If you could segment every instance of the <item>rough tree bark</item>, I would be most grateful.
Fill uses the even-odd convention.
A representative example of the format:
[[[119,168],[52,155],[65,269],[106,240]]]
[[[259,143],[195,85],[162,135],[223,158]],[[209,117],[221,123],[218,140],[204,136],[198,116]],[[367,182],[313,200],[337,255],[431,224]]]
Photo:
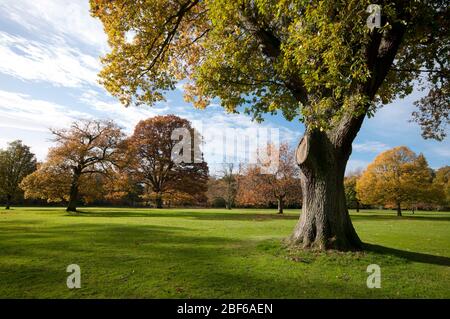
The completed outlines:
[[[356,250],[362,248],[362,243],[352,225],[347,209],[343,182],[346,164],[351,153],[351,143],[338,143],[331,141],[327,133],[315,130],[306,133],[301,141],[297,150],[297,161],[301,170],[301,178],[303,197],[302,213],[290,239],[290,243],[307,248],[349,250]],[[345,140],[346,136],[339,136],[338,141]]]
[[[70,189],[68,205],[66,209],[67,212],[77,212],[77,206],[79,190],[79,179],[82,173],[75,169]]]

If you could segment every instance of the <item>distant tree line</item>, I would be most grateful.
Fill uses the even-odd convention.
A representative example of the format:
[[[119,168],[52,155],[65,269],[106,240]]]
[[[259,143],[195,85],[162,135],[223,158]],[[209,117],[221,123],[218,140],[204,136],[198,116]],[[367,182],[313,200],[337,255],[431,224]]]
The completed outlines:
[[[68,211],[75,212],[80,205],[102,205],[155,207],[194,206],[224,208],[231,209],[235,207],[275,208],[280,215],[287,208],[300,208],[302,204],[300,170],[296,162],[294,150],[285,142],[278,146],[270,144],[257,150],[257,162],[253,164],[227,163],[214,175],[210,175],[208,166],[197,142],[201,137],[188,120],[172,115],[154,117],[139,122],[131,136],[127,137],[119,126],[111,121],[83,120],[75,122],[67,129],[51,130],[55,144],[49,151],[45,161],[38,162],[28,146],[17,140],[9,143],[6,149],[0,149],[0,199],[8,210],[11,204],[34,205],[65,205]],[[450,165],[434,170],[430,168],[423,154],[417,155],[405,146],[400,146],[382,153],[363,171],[352,172],[345,177],[344,184],[347,207],[357,209],[364,208],[384,208],[395,209],[400,217],[403,209],[435,209],[443,210],[450,208]],[[180,128],[189,133],[188,149],[179,149],[176,144],[185,137],[173,133]],[[179,155],[183,160],[176,160],[174,155]]]
[[[448,210],[450,206],[450,166],[445,166],[435,170],[430,168],[423,154],[417,155],[405,146],[400,146],[379,154],[374,161],[363,171],[350,172],[344,179],[344,187],[347,206],[358,211],[362,208],[377,208],[396,209],[398,217],[402,215],[402,210],[409,209],[414,213],[415,210]],[[279,164],[277,170],[271,174],[264,174],[260,171],[265,167],[261,164],[246,166],[242,164],[230,174],[230,165],[222,176],[210,178],[207,195],[209,204],[214,207],[276,207],[281,214],[285,206],[295,208],[302,206],[302,197],[299,176],[299,169],[294,159],[293,151],[289,149],[288,144],[281,144],[279,151]]]

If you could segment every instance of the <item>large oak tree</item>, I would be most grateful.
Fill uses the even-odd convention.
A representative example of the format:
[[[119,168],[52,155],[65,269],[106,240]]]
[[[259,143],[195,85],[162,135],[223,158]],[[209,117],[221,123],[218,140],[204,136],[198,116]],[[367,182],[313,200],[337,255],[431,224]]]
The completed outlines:
[[[343,181],[346,164],[351,153],[351,145],[367,115],[373,115],[378,105],[411,93],[415,82],[428,87],[429,94],[417,102],[418,108],[414,118],[424,127],[423,136],[428,137],[443,138],[449,118],[449,7],[446,0],[328,0],[318,1],[296,0],[242,0],[238,1],[216,0],[159,0],[151,1],[113,0],[91,0],[91,13],[102,21],[112,49],[103,59],[104,68],[101,72],[102,84],[126,105],[143,103],[152,104],[164,98],[164,91],[173,89],[178,80],[185,80],[186,99],[199,107],[206,107],[212,98],[219,98],[223,107],[230,112],[242,110],[261,120],[263,114],[281,112],[287,120],[300,119],[307,128],[299,147],[297,159],[301,169],[303,196],[303,212],[291,238],[291,243],[307,247],[345,249],[361,248],[361,242],[353,227],[346,208]],[[381,27],[369,28],[366,22],[369,15],[366,11],[370,3],[381,5]]]
[[[38,169],[33,173],[24,178],[20,185],[24,192],[25,198],[29,198],[46,200],[49,203],[53,203],[70,202],[70,198],[73,176],[73,172],[64,165],[49,161],[38,164]],[[130,194],[132,192],[123,185],[117,186],[119,177],[113,172],[109,172],[106,176],[104,172],[90,172],[80,176],[77,183],[78,189],[77,200],[82,200],[84,204],[91,203],[97,200],[101,201],[108,200],[113,202],[121,199]]]
[[[80,198],[80,187],[84,187],[81,192],[86,198],[91,197],[96,184],[104,184],[98,174],[106,176],[114,173],[114,167],[121,159],[124,135],[120,128],[112,121],[88,120],[73,122],[69,129],[62,129],[52,130],[56,146],[50,149],[46,162],[42,164],[36,172],[30,175],[23,181],[21,186],[29,197],[45,198],[50,201],[68,200],[67,211],[73,212],[77,211],[77,203]]]
[[[133,134],[127,141],[127,153],[128,163],[124,170],[135,182],[145,185],[150,192],[150,198],[154,200],[157,208],[162,208],[164,199],[189,197],[198,202],[206,202],[206,193],[208,177],[208,165],[204,160],[200,148],[201,138],[188,120],[172,115],[158,116],[140,121],[136,126]]]
[[[368,204],[390,205],[396,208],[398,216],[402,216],[401,209],[403,204],[412,204],[426,201],[432,194],[432,172],[423,154],[417,155],[406,147],[402,146],[384,152],[378,155],[372,163],[367,168],[357,181],[356,186],[357,196],[363,203]]]

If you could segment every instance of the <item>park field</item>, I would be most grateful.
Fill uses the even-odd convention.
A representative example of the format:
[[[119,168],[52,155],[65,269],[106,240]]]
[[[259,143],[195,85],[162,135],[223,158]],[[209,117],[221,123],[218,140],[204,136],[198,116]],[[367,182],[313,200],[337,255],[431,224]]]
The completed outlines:
[[[450,213],[438,212],[404,212],[404,217],[396,217],[394,211],[368,210],[351,214],[356,230],[366,244],[366,251],[349,253],[298,251],[286,248],[282,241],[291,233],[299,215],[299,210],[289,210],[283,215],[276,215],[274,210],[240,209],[229,210],[215,209],[176,209],[84,208],[76,215],[66,213],[63,208],[14,208],[9,211],[0,209],[0,298],[450,298]],[[366,271],[368,264],[378,264],[381,268],[381,289],[369,289],[365,283],[368,275]],[[66,284],[68,264],[78,264],[81,268],[81,289],[68,289]]]

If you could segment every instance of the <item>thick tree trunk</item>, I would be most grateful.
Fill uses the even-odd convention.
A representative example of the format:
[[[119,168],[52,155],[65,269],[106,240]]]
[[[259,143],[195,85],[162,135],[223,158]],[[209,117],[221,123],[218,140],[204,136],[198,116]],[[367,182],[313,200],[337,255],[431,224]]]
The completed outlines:
[[[356,201],[356,212],[359,212],[360,205],[359,201]]]
[[[301,170],[301,178],[303,197],[302,213],[290,239],[291,243],[305,248],[348,250],[356,250],[361,249],[362,244],[351,222],[347,209],[343,182],[346,164],[351,152],[351,144],[344,147],[337,147],[331,142],[326,134],[319,131],[307,134],[302,140],[297,151],[297,161]]]
[[[12,195],[8,194],[6,196],[6,205],[5,209],[7,210],[11,209],[10,208],[12,197]]]
[[[79,182],[80,174],[76,172],[73,176],[70,190],[69,197],[68,205],[66,209],[67,212],[75,212],[77,211],[77,207],[79,190]]]
[[[280,214],[283,214],[284,206],[284,198],[282,197],[278,197],[277,201],[278,203],[278,212],[276,213]]]
[[[400,217],[402,216],[401,207],[401,203],[399,202],[397,202],[397,216]]]

